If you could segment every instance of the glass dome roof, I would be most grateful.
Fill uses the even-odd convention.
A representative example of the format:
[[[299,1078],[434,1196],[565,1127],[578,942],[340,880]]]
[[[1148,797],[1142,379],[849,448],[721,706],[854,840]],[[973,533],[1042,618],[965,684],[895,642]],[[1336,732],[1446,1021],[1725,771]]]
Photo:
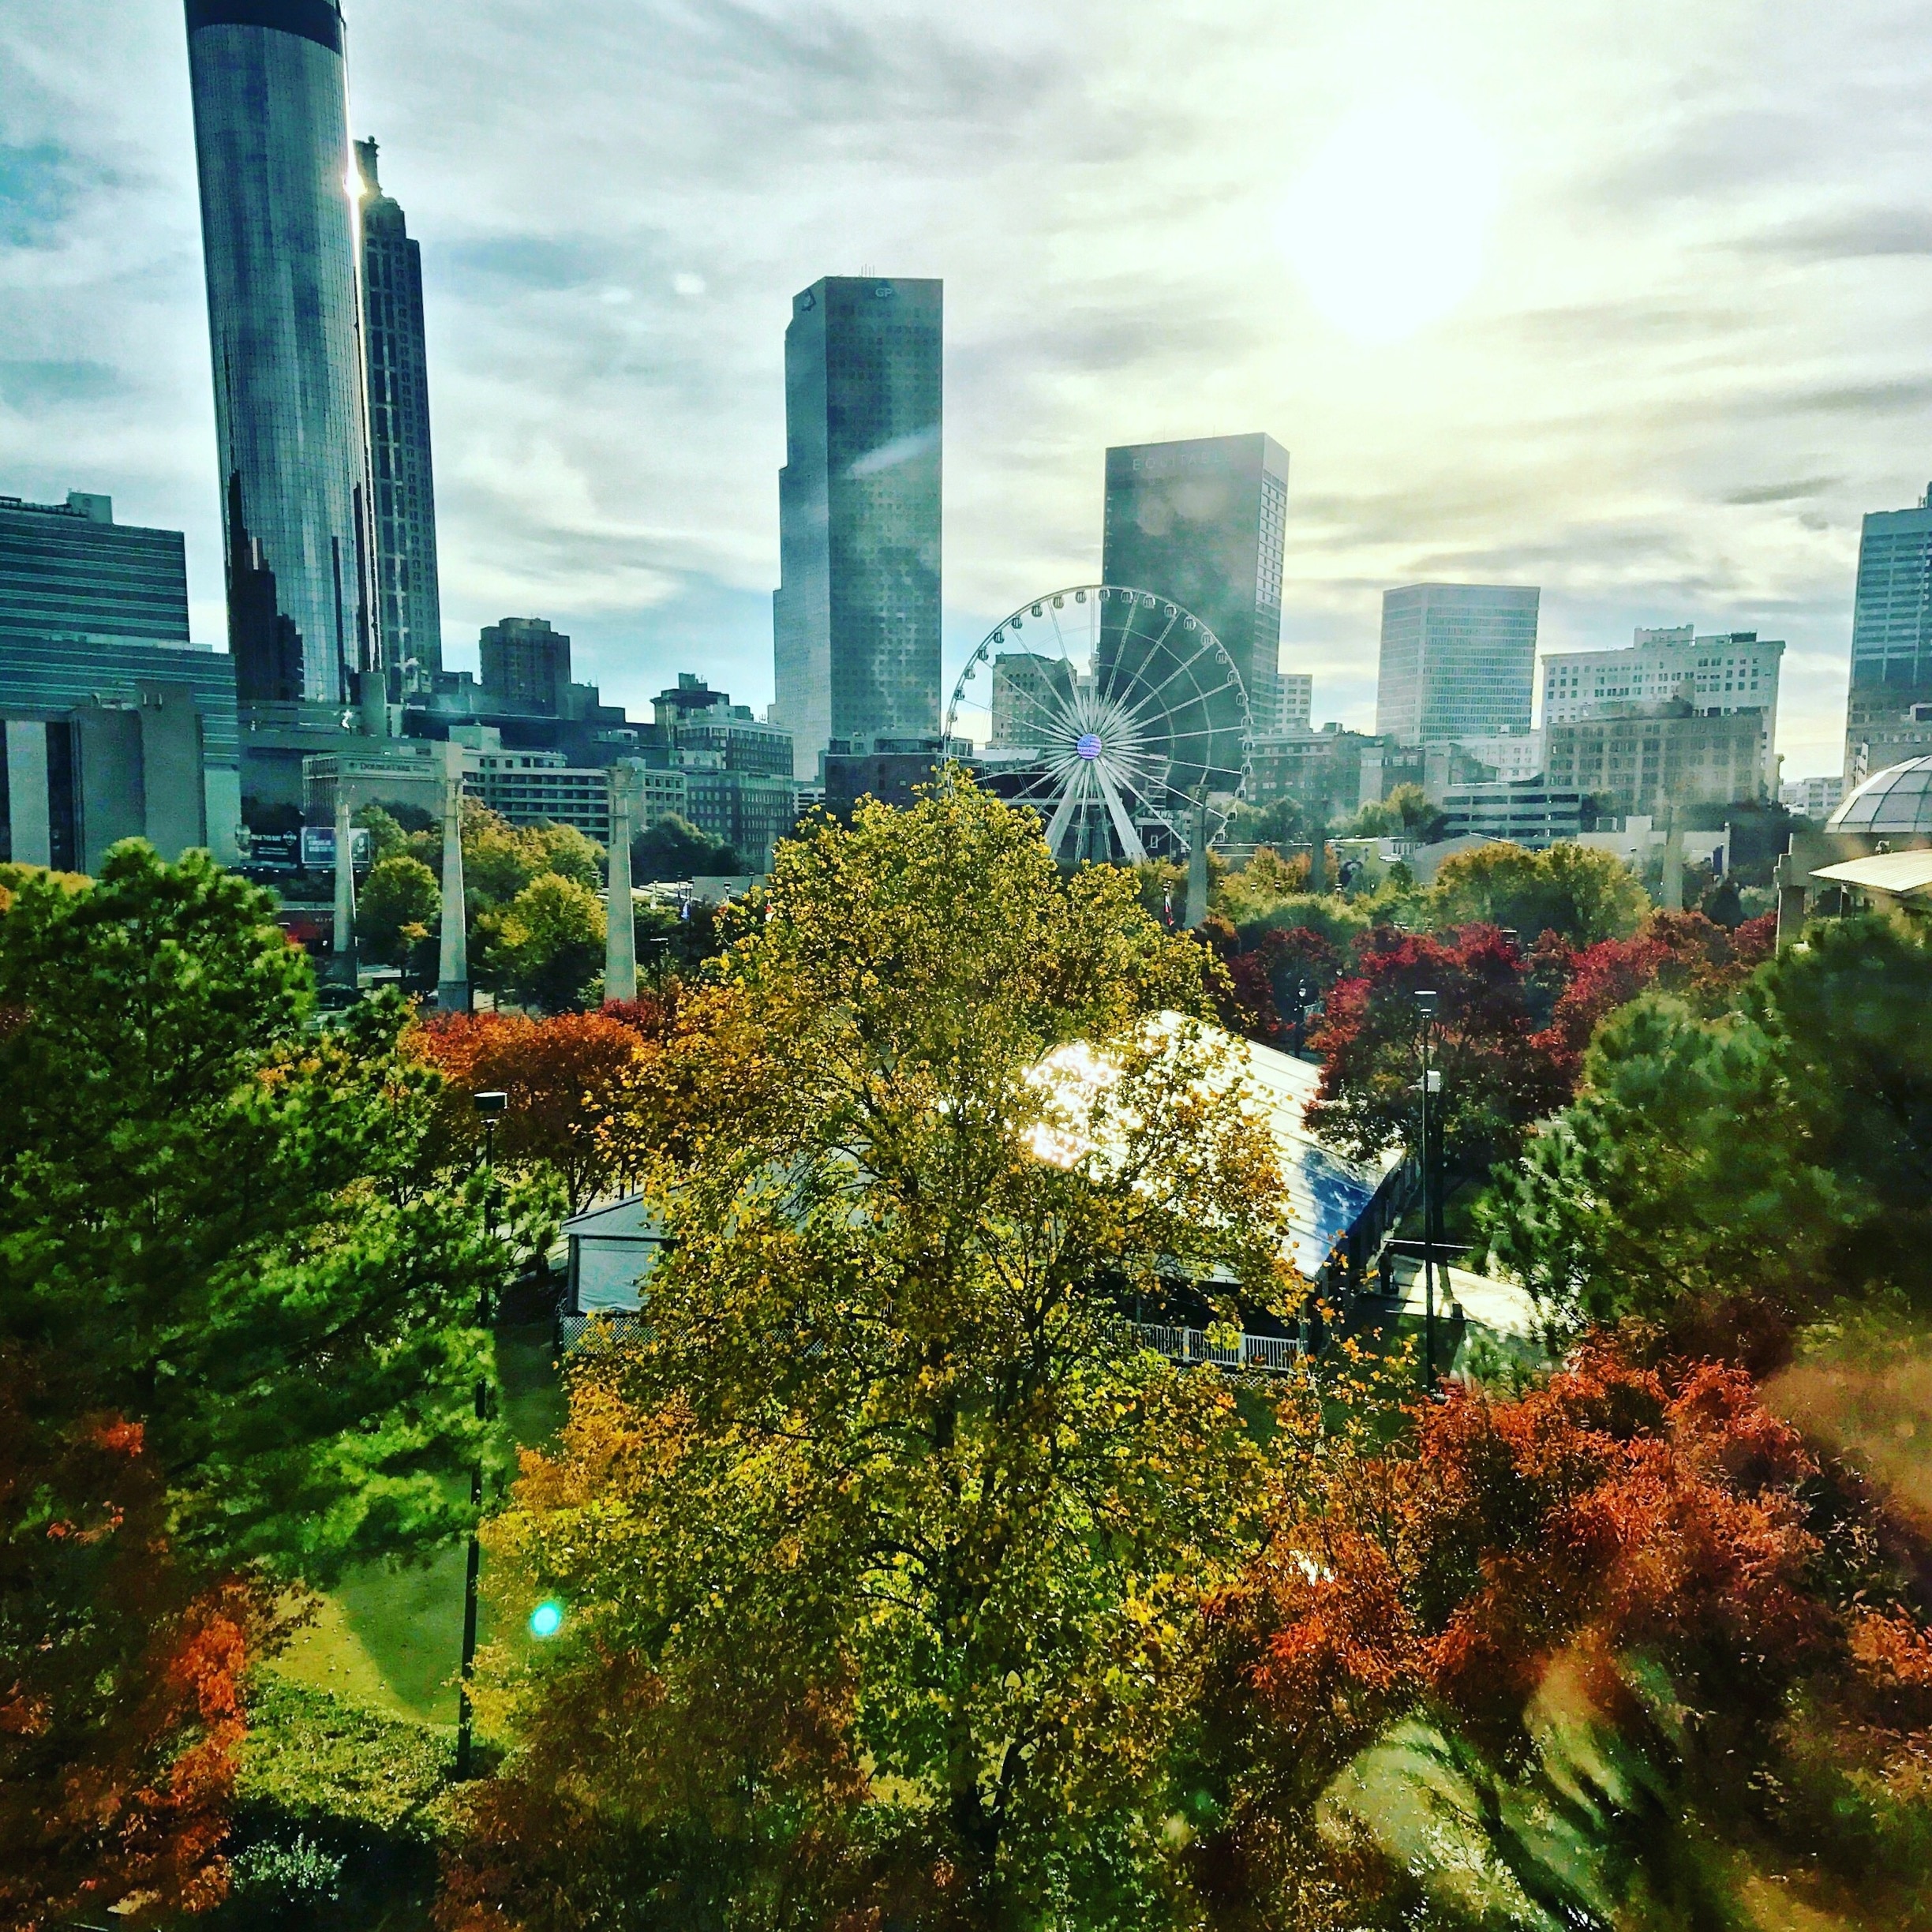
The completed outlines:
[[[1852,792],[1827,822],[1827,830],[1932,835],[1932,756],[1921,756],[1892,766],[1871,776]]]

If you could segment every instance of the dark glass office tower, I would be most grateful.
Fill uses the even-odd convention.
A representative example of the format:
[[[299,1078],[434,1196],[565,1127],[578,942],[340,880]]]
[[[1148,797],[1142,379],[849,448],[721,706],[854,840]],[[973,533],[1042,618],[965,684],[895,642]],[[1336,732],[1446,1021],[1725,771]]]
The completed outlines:
[[[0,496],[0,652],[14,639],[103,638],[151,639],[186,645],[189,637],[184,538],[181,532],[114,524],[110,496],[70,491],[64,504],[39,504]]]
[[[1854,783],[1920,750],[1932,701],[1932,486],[1915,508],[1866,514],[1863,521],[1853,620],[1845,772]]]
[[[829,739],[932,734],[939,725],[941,552],[942,285],[940,281],[827,277],[796,296],[786,337],[787,463],[780,477],[781,586],[774,594],[775,721],[793,733],[796,776],[812,780]]]
[[[1106,453],[1103,575],[1108,584],[1145,590],[1178,604],[1208,625],[1226,647],[1241,680],[1258,732],[1278,729],[1281,698],[1278,674],[1289,453],[1269,436],[1256,433],[1110,448]]]
[[[335,0],[186,0],[227,547],[230,641],[242,701],[343,698],[353,674],[380,662],[374,616],[362,358],[342,19]]]
[[[443,663],[420,248],[407,234],[402,208],[379,186],[377,144],[371,139],[354,144],[364,193],[362,205],[362,285],[379,626],[387,662],[402,668],[406,683],[426,687]]]

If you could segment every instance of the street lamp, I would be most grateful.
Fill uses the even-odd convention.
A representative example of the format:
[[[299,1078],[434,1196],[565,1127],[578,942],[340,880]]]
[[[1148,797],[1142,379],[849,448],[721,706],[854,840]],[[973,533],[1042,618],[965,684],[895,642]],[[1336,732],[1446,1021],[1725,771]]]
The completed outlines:
[[[1431,1140],[1431,1099],[1441,1091],[1440,1073],[1431,1065],[1433,1027],[1438,1012],[1438,994],[1433,990],[1418,990],[1413,997],[1419,1017],[1421,1065],[1421,1151],[1425,1220],[1424,1237],[1425,1312],[1424,1377],[1425,1387],[1432,1388],[1436,1376],[1436,1293],[1435,1251],[1436,1235],[1436,1179]]]
[[[472,1754],[473,1713],[470,1690],[477,1644],[480,1567],[480,1518],[485,1481],[481,1453],[472,1476],[471,1501],[476,1515],[467,1545],[455,1773],[459,1781],[470,1777]],[[477,1093],[472,1098],[485,1129],[485,1235],[493,1232],[493,1162],[495,1133],[508,1102],[506,1092],[492,1091]],[[474,1413],[479,1421],[487,1420],[489,1401],[488,1379],[478,1376],[474,1395]],[[477,1326],[487,1331],[492,1318],[487,1278],[479,1290]]]

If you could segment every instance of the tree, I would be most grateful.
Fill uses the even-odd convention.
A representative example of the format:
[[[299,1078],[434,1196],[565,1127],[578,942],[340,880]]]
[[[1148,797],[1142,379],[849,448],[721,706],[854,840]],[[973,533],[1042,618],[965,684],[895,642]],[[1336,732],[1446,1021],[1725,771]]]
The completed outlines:
[[[1414,995],[1424,989],[1438,994],[1431,1060],[1443,1076],[1440,1110],[1435,1118],[1442,1157],[1452,1164],[1477,1167],[1515,1150],[1530,1123],[1560,1103],[1568,1089],[1559,1069],[1533,1036],[1523,957],[1492,927],[1476,927],[1447,940],[1375,928],[1359,944],[1356,973],[1333,986],[1314,1045],[1324,1058],[1322,1084],[1309,1122],[1365,1159],[1397,1142],[1413,1143],[1418,1125],[1421,1016]]]
[[[734,846],[702,832],[681,817],[675,814],[665,815],[633,841],[633,875],[641,882],[683,882],[699,876],[736,876],[747,870]]]
[[[1385,799],[1363,803],[1349,824],[1346,836],[1361,837],[1402,837],[1426,844],[1440,835],[1445,814],[1429,801],[1420,786],[1410,783],[1395,786]]]
[[[536,877],[500,914],[489,916],[480,927],[485,941],[484,964],[488,975],[526,1002],[554,1012],[579,1005],[590,998],[603,966],[606,935],[605,910],[594,891],[571,878],[549,872]]]
[[[1440,930],[1482,923],[1519,933],[1526,946],[1549,930],[1579,947],[1632,934],[1649,908],[1636,876],[1613,854],[1564,841],[1539,852],[1503,842],[1481,846],[1445,858],[1437,872],[1433,923]]]
[[[1925,1926],[1923,1853],[1932,1805],[1915,1765],[1932,1743],[1932,1642],[1912,1569],[1873,1499],[1822,1466],[1735,1367],[1649,1359],[1640,1344],[1597,1337],[1547,1383],[1513,1398],[1451,1387],[1385,1446],[1359,1428],[1310,1463],[1309,1481],[1285,1494],[1266,1553],[1215,1608],[1196,1758],[1178,1775],[1200,1791],[1189,1862],[1203,1911],[1220,1926],[1523,1927],[1537,1932],[1761,1924],[1743,1898],[1762,1885],[1782,1902],[1778,1922]]]
[[[492,1373],[489,1337],[474,1325],[478,1296],[505,1280],[515,1247],[538,1234],[527,1189],[500,1196],[507,1240],[489,1232],[481,1184],[437,1171],[434,1076],[397,1054],[401,1001],[363,1002],[337,1031],[313,1032],[309,967],[273,923],[271,899],[197,852],[170,866],[132,842],[113,848],[95,881],[22,880],[0,920],[0,1365],[11,1486],[0,1485],[0,1737],[9,1805],[58,1819],[92,1803],[95,1843],[137,1845],[158,1765],[174,1760],[218,1797],[227,1733],[221,1686],[263,1636],[233,1605],[298,1581],[326,1584],[352,1560],[425,1551],[468,1526],[467,1485],[453,1479],[496,1450],[473,1392]],[[87,1883],[148,1883],[103,1854]],[[206,1859],[175,1860],[185,1896]]]
[[[441,917],[440,894],[435,874],[420,860],[399,850],[373,864],[361,888],[356,910],[357,938],[373,960],[403,967],[416,958]]]
[[[1163,1009],[1201,1010],[1200,954],[1138,908],[1133,874],[1102,866],[1061,876],[1031,816],[955,782],[900,812],[871,803],[781,848],[765,908],[745,920],[689,1031],[661,1063],[684,1124],[655,1183],[674,1244],[652,1279],[648,1324],[615,1353],[576,1372],[562,1452],[531,1459],[493,1545],[516,1582],[511,1604],[551,1593],[570,1607],[562,1635],[510,1679],[518,1745],[505,1779],[481,1794],[448,1923],[562,1926],[893,1921],[910,1926],[1105,1923],[1158,1909],[1163,1747],[1180,1703],[1164,1665],[1261,1502],[1258,1456],[1228,1387],[1140,1346],[1130,1324],[1136,1297],[1158,1299],[1167,1271],[1221,1266],[1258,1297],[1275,1294],[1285,1227],[1271,1148],[1187,1022],[1153,1024]]]
[[[1599,1032],[1575,1102],[1538,1135],[1481,1211],[1493,1256],[1527,1282],[1560,1327],[1637,1312],[1688,1327],[1703,1346],[1779,1350],[1793,1325],[1837,1305],[1898,1300],[1915,1309],[1932,1305],[1932,954],[1885,921],[1862,919],[1817,925],[1745,983],[1731,1012],[1709,1020],[1659,994],[1638,1000]]]
[[[1261,807],[1237,804],[1228,828],[1231,838],[1279,851],[1288,846],[1311,844],[1317,826],[1316,817],[1299,799],[1284,795]]]
[[[526,826],[515,826],[473,799],[464,798],[461,813],[466,888],[473,923],[477,912],[507,907],[534,882],[548,874],[559,875],[594,892],[601,886],[602,848],[572,826],[548,822]],[[410,834],[409,851],[434,871],[440,867],[442,829],[436,825]]]
[[[644,1036],[628,1017],[642,1002],[626,1009],[608,1007],[600,1013],[558,1014],[540,1020],[515,1014],[437,1015],[417,1023],[404,1043],[444,1076],[461,1107],[455,1123],[460,1143],[474,1148],[481,1141],[481,1124],[470,1102],[478,1091],[501,1091],[508,1097],[496,1137],[496,1155],[506,1163],[541,1164],[556,1174],[572,1215],[624,1175],[622,1150],[612,1136],[644,1050]]]

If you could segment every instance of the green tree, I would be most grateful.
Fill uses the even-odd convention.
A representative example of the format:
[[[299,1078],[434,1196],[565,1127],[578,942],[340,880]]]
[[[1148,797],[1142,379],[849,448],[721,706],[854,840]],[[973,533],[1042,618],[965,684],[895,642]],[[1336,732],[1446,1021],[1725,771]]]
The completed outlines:
[[[1586,1061],[1582,1088],[1574,1103],[1537,1136],[1482,1211],[1492,1255],[1528,1283],[1559,1326],[1635,1313],[1698,1328],[1720,1343],[1734,1318],[1780,1332],[1840,1301],[1932,1303],[1932,953],[1886,921],[1864,919],[1816,926],[1747,982],[1735,1012],[1709,1020],[1661,995],[1639,1000],[1604,1027]]]
[[[1411,783],[1394,786],[1386,798],[1362,804],[1348,824],[1346,836],[1363,837],[1402,837],[1425,843],[1438,836],[1445,818],[1442,811],[1430,803],[1421,788]]]
[[[810,1923],[882,1911],[906,1926],[1143,1923],[1161,1909],[1154,1878],[1167,1850],[1164,1742],[1185,1701],[1173,1657],[1264,1506],[1259,1455],[1224,1381],[1180,1369],[1137,1342],[1130,1315],[1171,1271],[1224,1267],[1257,1297],[1274,1294],[1285,1224],[1271,1148],[1189,1024],[1153,1028],[1163,1009],[1202,1009],[1199,949],[1164,934],[1137,906],[1133,874],[1103,866],[1062,876],[1031,818],[959,784],[902,812],[871,804],[781,849],[769,894],[658,1067],[680,1122],[656,1185],[675,1245],[650,1282],[649,1329],[576,1379],[562,1453],[530,1465],[494,1546],[510,1561],[515,1608],[552,1593],[570,1606],[564,1634],[515,1687],[519,1747],[506,1779],[481,1795],[457,1922],[481,1923],[490,1905],[542,1926]]]
[[[95,881],[17,878],[0,914],[0,1869],[8,1881],[103,1905],[146,1887],[149,1911],[216,1896],[227,1736],[240,1729],[232,1690],[264,1634],[265,1602],[290,1582],[328,1583],[352,1561],[426,1552],[472,1520],[463,1471],[496,1456],[493,1430],[474,1414],[474,1388],[492,1376],[489,1339],[474,1324],[479,1297],[503,1284],[544,1195],[501,1194],[492,1235],[481,1181],[438,1170],[435,1076],[396,1051],[402,1002],[364,1002],[337,1031],[313,1031],[309,966],[273,923],[271,899],[197,852],[166,866],[143,844],[114,847]],[[161,1874],[135,1855],[188,1818],[169,1794],[200,1794]],[[10,1827],[31,1818],[34,1878]]]
[[[633,844],[633,875],[639,882],[687,881],[698,876],[735,876],[747,870],[734,846],[704,833],[678,814],[667,814],[640,833]]]
[[[1500,841],[1452,855],[1441,863],[1433,896],[1432,923],[1439,930],[1481,923],[1518,932],[1526,949],[1545,931],[1552,931],[1576,947],[1631,934],[1649,909],[1649,901],[1637,877],[1613,854],[1571,843],[1559,843],[1541,852]]]
[[[606,936],[605,910],[593,889],[573,879],[548,871],[537,875],[499,915],[488,915],[478,923],[485,938],[484,961],[488,974],[524,1002],[555,1013],[584,1005],[602,969]]]
[[[410,964],[440,920],[441,900],[436,878],[425,863],[399,848],[375,863],[362,884],[356,910],[358,940],[373,959],[399,967]]]

